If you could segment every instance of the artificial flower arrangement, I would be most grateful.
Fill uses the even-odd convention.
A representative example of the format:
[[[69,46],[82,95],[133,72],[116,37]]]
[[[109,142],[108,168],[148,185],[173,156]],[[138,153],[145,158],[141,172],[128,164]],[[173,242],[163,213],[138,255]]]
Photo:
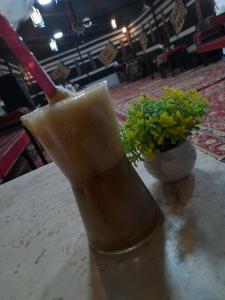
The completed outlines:
[[[143,95],[135,102],[130,107],[126,114],[127,118],[121,131],[121,135],[125,152],[132,163],[136,164],[136,162],[143,160],[143,156],[147,157],[149,160],[153,159],[155,154],[164,152],[174,148],[186,141],[191,134],[193,130],[198,129],[201,118],[207,113],[207,99],[195,90],[190,90],[186,92],[180,89],[170,88],[165,88],[160,99],[155,98],[147,95]]]

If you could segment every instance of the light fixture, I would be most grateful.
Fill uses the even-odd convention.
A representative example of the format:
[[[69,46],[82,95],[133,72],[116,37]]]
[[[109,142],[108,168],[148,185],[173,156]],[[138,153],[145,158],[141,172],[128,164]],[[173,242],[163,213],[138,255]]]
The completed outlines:
[[[143,10],[147,10],[151,8],[150,7],[145,1],[143,5]]]
[[[33,80],[33,77],[31,73],[25,68],[21,66],[20,65],[20,70],[24,80],[25,80],[25,81],[27,85],[31,85]]]
[[[38,0],[38,2],[39,4],[44,6],[49,4],[53,1],[51,0]]]
[[[122,27],[122,33],[125,34],[127,33],[127,29],[124,25],[124,27]]]
[[[55,39],[51,38],[49,45],[52,51],[56,51],[54,52],[58,51],[58,47],[56,42]]]
[[[34,27],[45,27],[44,21],[39,10],[34,7],[32,8],[31,19],[33,23]]]
[[[63,37],[63,32],[59,31],[57,32],[55,32],[53,36],[55,40],[56,39],[59,39]]]
[[[117,29],[117,24],[115,19],[111,19],[111,25],[114,30]]]
[[[91,17],[85,17],[84,19],[83,17],[82,23],[85,28],[88,28],[92,26],[92,22],[90,18]]]

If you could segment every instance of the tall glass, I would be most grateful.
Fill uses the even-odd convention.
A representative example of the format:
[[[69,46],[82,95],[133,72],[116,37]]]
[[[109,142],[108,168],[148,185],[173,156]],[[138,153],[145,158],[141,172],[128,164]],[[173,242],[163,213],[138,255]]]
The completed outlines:
[[[53,105],[48,105],[23,117],[22,120],[26,127],[38,138],[49,154],[71,183],[72,188],[85,226],[90,246],[101,253],[118,253],[130,250],[145,242],[161,221],[161,211],[148,190],[127,159],[122,149],[119,131],[114,110],[111,101],[111,96],[104,81]]]

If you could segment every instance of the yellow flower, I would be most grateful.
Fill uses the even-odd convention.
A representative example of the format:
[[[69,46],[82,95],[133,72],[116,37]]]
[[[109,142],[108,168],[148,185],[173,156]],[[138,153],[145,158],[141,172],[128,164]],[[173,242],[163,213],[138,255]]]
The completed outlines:
[[[159,134],[156,130],[152,129],[151,132],[151,136],[152,134],[154,138],[157,139],[159,136]]]
[[[174,89],[173,91],[173,95],[176,100],[180,100],[183,99],[184,95],[184,92],[182,90],[176,89],[178,90]]]
[[[145,121],[146,125],[150,125],[154,123],[155,122],[155,118],[151,117],[150,117]]]
[[[182,122],[183,124],[187,126],[193,124],[193,117],[190,116],[190,117],[185,118]]]
[[[163,112],[160,116],[160,118],[159,123],[165,127],[173,126],[175,123],[175,121],[173,116],[169,116],[167,112]]]
[[[171,99],[178,100],[182,100],[184,97],[184,93],[183,91],[179,89],[171,88],[165,87],[167,88],[164,88],[163,96],[173,98]]]
[[[145,154],[148,159],[151,160],[154,158],[154,153],[153,155],[152,149],[148,149],[147,153]]]
[[[135,136],[134,132],[130,131],[128,132],[127,133],[127,138],[130,140],[132,140]]]
[[[196,90],[192,89],[191,89],[188,94],[189,94],[189,97],[190,101],[196,100],[196,99],[199,95],[199,94]]]
[[[170,128],[169,127],[168,132],[173,135],[185,136],[186,132],[185,126],[178,126],[180,127]]]
[[[137,119],[138,117],[142,117],[143,115],[143,111],[138,111],[136,114]]]
[[[182,118],[181,113],[178,111],[176,111],[175,117],[177,118],[175,119],[181,120]]]
[[[140,141],[136,140],[135,141],[135,147],[138,148],[142,145],[141,144]]]
[[[157,142],[158,142],[159,145],[163,145],[164,143],[164,137],[162,136],[160,136]]]

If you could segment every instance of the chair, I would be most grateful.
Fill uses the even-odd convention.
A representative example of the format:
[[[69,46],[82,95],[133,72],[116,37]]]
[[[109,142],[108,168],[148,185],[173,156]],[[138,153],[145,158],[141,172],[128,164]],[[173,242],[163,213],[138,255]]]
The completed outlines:
[[[207,52],[212,52],[212,51],[220,50],[219,52],[219,58],[223,57],[222,56],[222,51],[219,49],[221,49],[225,47],[225,13],[224,13],[217,16],[212,16],[198,25],[198,30],[194,37],[194,41],[196,45],[196,51],[201,54],[204,66],[208,64],[208,61]]]
[[[3,102],[4,102],[5,110],[8,113],[13,112],[22,107],[26,107],[32,110],[36,108],[32,105],[32,100],[31,98],[28,90],[24,82],[20,77],[21,76],[15,76],[11,74],[7,74],[0,77],[0,84],[1,88],[0,92],[0,96]]]
[[[12,168],[22,155],[26,161],[31,169],[36,169],[36,166],[29,153],[28,148],[29,144],[32,143],[39,156],[43,164],[47,164],[48,163],[45,157],[42,152],[41,148],[32,135],[27,129],[23,128],[20,118],[21,116],[30,111],[28,108],[22,108],[7,115],[0,116],[0,183],[4,182],[7,176]]]
[[[160,74],[162,78],[165,78],[165,70],[168,66],[170,70],[172,76],[174,76],[174,68],[175,66],[174,61],[177,61],[180,71],[182,71],[183,67],[185,70],[186,64],[186,45],[180,45],[176,47],[175,48],[164,51],[160,54],[157,56],[156,61],[157,66]]]
[[[132,62],[127,63],[126,68],[126,72],[128,81],[132,82],[133,81],[137,79],[141,79],[143,76],[143,69],[141,65],[138,60],[133,60],[135,61],[130,61]]]

